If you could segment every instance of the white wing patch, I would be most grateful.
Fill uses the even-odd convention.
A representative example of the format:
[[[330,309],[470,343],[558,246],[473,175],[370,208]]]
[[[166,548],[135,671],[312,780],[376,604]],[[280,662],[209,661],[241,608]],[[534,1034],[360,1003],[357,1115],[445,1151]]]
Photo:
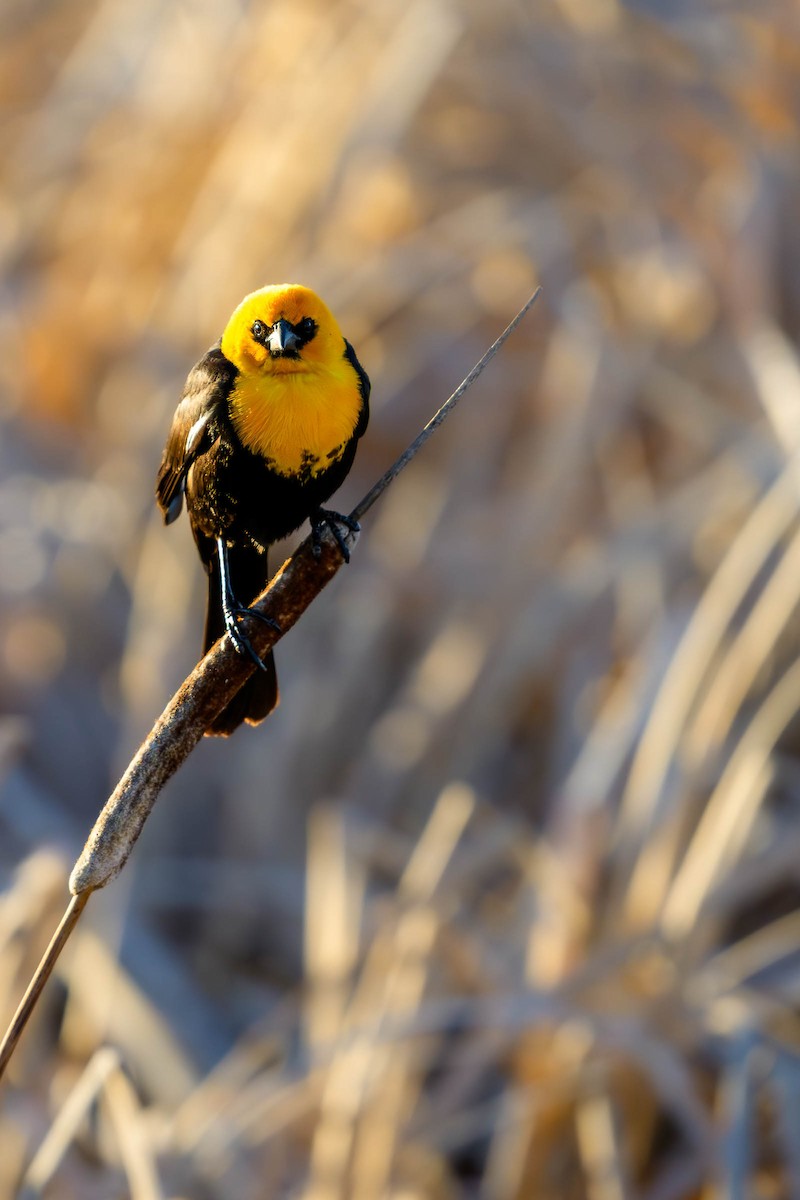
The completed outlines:
[[[204,428],[210,417],[210,411],[203,415],[192,425],[187,436],[185,447],[185,453],[187,457],[191,455],[194,448]]]

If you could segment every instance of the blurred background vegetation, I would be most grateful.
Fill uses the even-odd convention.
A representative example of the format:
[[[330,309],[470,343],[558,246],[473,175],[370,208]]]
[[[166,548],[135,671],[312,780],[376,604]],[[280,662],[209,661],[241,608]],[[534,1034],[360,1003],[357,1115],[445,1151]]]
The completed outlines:
[[[369,515],[356,556],[278,649],[283,705],[264,727],[202,744],[163,796],[125,873],[93,901],[18,1051],[0,1099],[0,1196],[358,1200],[675,1200],[686,1197],[800,1197],[800,667],[797,654],[800,589],[800,158],[800,17],[794,4],[624,0],[237,0],[6,0],[0,12],[2,339],[0,366],[0,997],[6,1021],[66,901],[65,875],[115,780],[199,652],[204,585],[186,521],[165,531],[152,504],[155,468],[183,379],[247,290],[288,279],[309,283],[329,302],[373,379],[373,422],[337,504],[346,511],[416,432],[539,282],[544,297],[453,418]]]

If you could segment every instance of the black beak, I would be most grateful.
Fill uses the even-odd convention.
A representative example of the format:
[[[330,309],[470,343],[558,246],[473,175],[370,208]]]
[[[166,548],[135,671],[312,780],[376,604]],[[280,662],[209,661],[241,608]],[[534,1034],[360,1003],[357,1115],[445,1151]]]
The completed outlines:
[[[272,356],[296,357],[297,351],[301,341],[290,324],[281,318],[272,328],[267,340],[267,345]]]

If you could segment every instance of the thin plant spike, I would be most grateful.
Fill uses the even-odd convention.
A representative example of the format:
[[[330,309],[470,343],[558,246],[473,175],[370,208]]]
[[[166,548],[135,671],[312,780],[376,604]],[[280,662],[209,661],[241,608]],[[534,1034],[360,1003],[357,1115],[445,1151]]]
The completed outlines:
[[[201,739],[206,728],[256,668],[241,658],[225,637],[220,639],[179,688],[140,748],[95,823],[70,877],[71,899],[52,940],[32,978],[0,1046],[0,1080],[60,954],[81,915],[91,893],[106,884],[122,869],[163,787]],[[251,607],[259,614],[270,618],[279,629],[261,623],[249,635],[257,653],[263,655],[297,620],[345,561],[331,533],[322,536],[320,557],[314,556],[311,536],[304,541]],[[537,300],[542,290],[537,288],[505,329],[405,451],[349,514],[354,522],[369,509],[456,406]],[[355,544],[357,535],[348,530],[343,536],[349,547]]]

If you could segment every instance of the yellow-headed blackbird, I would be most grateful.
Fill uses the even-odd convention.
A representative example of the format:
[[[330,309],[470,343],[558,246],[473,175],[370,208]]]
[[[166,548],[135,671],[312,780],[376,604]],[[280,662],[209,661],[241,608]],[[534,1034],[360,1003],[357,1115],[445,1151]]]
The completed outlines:
[[[262,662],[238,624],[268,580],[267,548],[309,519],[316,542],[328,523],[348,558],[337,523],[351,524],[348,519],[321,507],[347,476],[368,421],[369,379],[328,308],[313,291],[300,285],[268,286],[247,296],[233,313],[222,336],[190,372],[169,433],[157,481],[156,498],[168,525],[179,516],[184,495],[195,541],[209,579],[204,653],[226,630],[239,653],[251,656],[259,668],[207,731],[228,736],[243,720],[255,724],[267,716],[278,702],[277,676],[271,651]]]

